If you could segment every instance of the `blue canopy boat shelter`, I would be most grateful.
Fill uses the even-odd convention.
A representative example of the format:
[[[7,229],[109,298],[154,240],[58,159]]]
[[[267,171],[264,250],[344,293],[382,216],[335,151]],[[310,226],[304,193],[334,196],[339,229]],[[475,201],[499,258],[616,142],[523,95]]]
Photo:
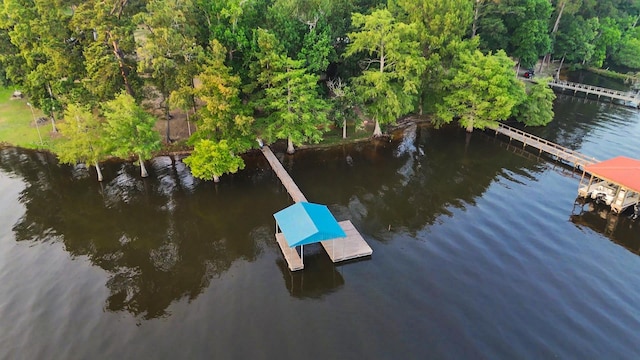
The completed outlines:
[[[278,212],[273,215],[276,222],[276,233],[280,229],[289,248],[295,248],[300,245],[300,257],[301,265],[303,266],[303,245],[339,238],[345,238],[346,234],[340,225],[325,205],[306,202],[298,202]]]

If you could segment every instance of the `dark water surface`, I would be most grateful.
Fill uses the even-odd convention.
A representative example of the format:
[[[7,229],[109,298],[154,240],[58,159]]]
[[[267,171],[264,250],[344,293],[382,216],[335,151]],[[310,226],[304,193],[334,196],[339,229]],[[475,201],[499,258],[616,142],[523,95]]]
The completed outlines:
[[[164,156],[151,161],[151,177],[143,181],[132,164],[106,163],[104,184],[96,183],[93,170],[60,166],[47,155],[11,148],[0,151],[0,359],[174,359],[178,358],[253,359],[404,359],[415,358],[528,359],[640,359],[640,223],[623,216],[613,218],[601,209],[574,206],[579,178],[563,167],[532,156],[524,156],[501,140],[477,132],[470,137],[456,127],[436,130],[424,126],[398,143],[353,145],[329,150],[300,151],[293,157],[279,156],[309,200],[327,204],[339,220],[350,219],[375,251],[370,259],[334,266],[318,245],[305,247],[305,271],[289,273],[273,237],[273,213],[289,205],[290,199],[259,153],[252,155],[245,170],[216,184],[194,180],[182,162]],[[556,105],[556,121],[546,128],[526,130],[601,159],[619,155],[640,158],[640,114],[637,110],[561,96]]]

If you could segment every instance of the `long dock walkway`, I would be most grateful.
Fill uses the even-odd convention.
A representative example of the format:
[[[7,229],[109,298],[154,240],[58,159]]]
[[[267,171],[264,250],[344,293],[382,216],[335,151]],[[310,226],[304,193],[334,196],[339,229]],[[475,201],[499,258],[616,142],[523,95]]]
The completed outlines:
[[[552,142],[512,127],[500,123],[497,129],[493,129],[496,134],[502,134],[506,136],[511,140],[515,139],[523,144],[523,149],[529,146],[539,150],[539,153],[544,152],[574,167],[583,169],[587,166],[599,162],[597,159],[582,154],[578,152],[559,145]]]
[[[321,244],[331,259],[334,263],[371,255],[373,251],[361,235],[350,221],[346,220],[338,223],[346,234],[346,238],[339,238],[321,241]],[[284,186],[287,190],[294,202],[307,202],[307,199],[287,172],[268,146],[263,146],[261,150],[265,157]],[[302,256],[297,252],[296,248],[289,247],[283,233],[275,233],[276,240],[291,271],[303,270],[304,266]]]
[[[586,95],[596,95],[600,100],[600,97],[606,97],[610,99],[616,99],[626,102],[634,103],[637,107],[640,100],[640,94],[610,89],[596,86],[559,80],[555,80],[548,83],[550,87],[562,90],[569,90],[574,92],[574,96],[578,92],[584,93]]]
[[[261,150],[267,160],[278,177],[281,181],[283,185],[287,190],[294,202],[307,202],[307,199],[301,191],[277,158],[268,146],[263,146]]]

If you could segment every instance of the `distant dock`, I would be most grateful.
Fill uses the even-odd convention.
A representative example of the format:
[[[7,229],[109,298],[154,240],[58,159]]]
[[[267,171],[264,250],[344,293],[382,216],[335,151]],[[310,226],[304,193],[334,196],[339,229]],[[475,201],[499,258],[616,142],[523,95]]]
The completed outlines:
[[[575,96],[578,92],[586,94],[584,96],[595,95],[599,100],[602,96],[608,98],[611,100],[615,99],[623,101],[625,105],[629,104],[638,107],[638,102],[640,99],[640,94],[616,90],[590,85],[559,80],[549,82],[549,86],[556,89],[573,91]]]
[[[335,263],[371,255],[373,251],[361,235],[350,221],[348,220],[337,223],[346,236],[328,239],[319,241],[331,259]],[[307,199],[276,157],[268,146],[263,146],[261,150],[267,160],[295,203],[308,203]],[[290,246],[285,236],[284,232],[278,232],[278,224],[276,222],[276,239],[291,272],[304,269],[303,255],[303,245],[300,246],[300,254],[295,246]],[[312,222],[309,226],[313,227]]]
[[[496,129],[492,129],[496,134],[501,134],[507,136],[511,140],[521,141],[523,149],[529,146],[536,149],[541,153],[544,152],[551,156],[576,168],[584,169],[585,167],[599,162],[599,160],[562,146],[542,138],[533,135],[516,128],[511,127],[500,123]]]

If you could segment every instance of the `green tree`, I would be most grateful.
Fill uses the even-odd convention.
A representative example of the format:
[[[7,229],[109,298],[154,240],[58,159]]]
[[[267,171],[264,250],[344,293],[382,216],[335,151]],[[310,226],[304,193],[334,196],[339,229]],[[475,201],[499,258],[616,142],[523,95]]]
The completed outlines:
[[[562,57],[562,64],[565,60],[574,63],[589,63],[595,52],[595,47],[594,42],[597,32],[598,20],[595,18],[589,19],[585,19],[580,16],[565,14],[564,21],[557,34],[556,41],[554,48],[554,53]]]
[[[268,114],[262,126],[266,140],[287,139],[288,144],[287,153],[295,152],[294,145],[299,145],[305,142],[317,142],[321,140],[323,131],[327,128],[329,122],[327,116],[330,106],[318,93],[318,84],[319,76],[308,74],[303,61],[293,60],[281,52],[281,47],[274,35],[264,30],[259,30],[258,43],[261,49],[258,55],[258,63],[260,67],[257,84],[263,89],[263,96],[254,103]]]
[[[621,46],[620,44],[619,50],[612,55],[612,60],[617,64],[633,69],[640,69],[640,39],[629,36],[625,36],[621,41]]]
[[[212,180],[219,183],[219,177],[226,173],[235,173],[240,169],[244,169],[244,161],[239,156],[235,155],[226,140],[222,140],[217,143],[207,139],[202,139],[197,142],[191,155],[183,160],[185,164],[189,166],[194,177],[206,180]]]
[[[302,48],[298,56],[299,60],[304,60],[306,68],[311,72],[317,74],[321,74],[325,72],[330,62],[335,56],[335,52],[330,35],[330,30],[326,27],[319,29],[316,27],[311,28],[308,33],[304,35],[303,44]]]
[[[354,110],[354,97],[353,92],[349,86],[342,82],[342,79],[338,78],[327,81],[327,86],[331,93],[332,108],[331,106],[330,116],[338,126],[342,126],[342,138],[347,139],[347,121],[350,119],[354,119],[354,125],[357,125],[357,117]]]
[[[58,1],[46,0],[31,2],[12,0],[6,0],[0,8],[0,27],[7,30],[5,40],[9,40],[14,46],[7,48],[8,52],[3,62],[7,61],[9,74],[15,82],[22,85],[30,97],[30,101],[50,115],[52,120],[52,131],[56,132],[54,109],[61,109],[59,96],[63,93],[79,87],[84,73],[82,65],[82,53],[77,40],[72,35],[67,25],[71,15],[65,9],[71,5],[69,1]],[[23,61],[16,61],[15,55],[21,57]],[[20,66],[20,71],[15,67]]]
[[[92,113],[91,109],[75,104],[70,104],[64,112],[64,122],[58,125],[62,139],[55,147],[55,152],[61,163],[74,164],[80,162],[85,163],[89,168],[92,164],[96,169],[98,181],[102,181],[103,177],[100,168],[99,163],[105,156],[105,150],[102,141],[102,127],[97,117]]]
[[[166,142],[171,143],[170,127],[169,100],[170,93],[184,86],[190,86],[197,69],[196,63],[201,56],[202,50],[196,42],[197,28],[193,23],[195,7],[191,0],[150,0],[146,6],[146,12],[139,13],[135,20],[146,30],[139,36],[137,52],[139,59],[138,66],[140,71],[149,75],[153,84],[162,96],[162,106],[167,124],[166,129]]]
[[[154,117],[147,113],[137,104],[132,96],[125,92],[121,92],[116,98],[103,104],[102,111],[106,121],[104,129],[106,146],[109,150],[110,154],[122,158],[137,157],[141,168],[141,176],[147,178],[148,174],[143,161],[150,159],[155,151],[160,150],[160,137],[158,133],[154,128],[156,121]]]
[[[608,54],[612,54],[615,50],[619,48],[622,37],[622,32],[619,26],[615,20],[611,18],[604,18],[599,24],[598,34],[596,35],[595,42],[595,48],[591,63],[597,67],[602,67],[603,64]]]
[[[483,9],[485,15],[481,18],[478,33],[480,35],[482,48],[495,51],[503,48],[507,53],[519,60],[519,64],[527,68],[534,66],[539,56],[548,53],[551,49],[551,41],[548,30],[548,22],[552,12],[552,8],[549,0],[503,0],[503,1],[487,3]]]
[[[556,14],[554,24],[550,36],[553,42],[553,53],[556,54],[560,53],[556,49],[555,45],[555,41],[561,20],[564,13],[571,14],[575,14],[579,10],[582,5],[583,0],[557,0],[555,4],[555,10]],[[550,63],[551,59],[551,53],[547,53],[540,64],[539,72],[544,65]]]
[[[193,136],[197,139],[211,139],[215,141],[225,140],[233,151],[238,153],[251,148],[255,137],[253,131],[254,119],[248,106],[242,103],[239,90],[241,83],[240,77],[232,74],[231,69],[224,64],[227,51],[217,40],[213,40],[202,72],[198,76],[202,84],[195,92],[196,96],[206,104],[199,109],[199,121],[198,132]]]
[[[553,102],[556,98],[555,94],[548,84],[553,79],[550,77],[539,77],[534,80],[533,84],[527,87],[527,94],[524,100],[515,109],[514,114],[518,121],[522,122],[527,126],[542,126],[546,125],[553,120],[554,115],[553,108]]]
[[[422,115],[424,105],[431,106],[442,97],[441,90],[442,81],[449,70],[460,50],[461,46],[465,47],[476,48],[476,40],[468,41],[461,41],[467,34],[472,20],[473,4],[467,0],[395,0],[398,6],[399,18],[416,24],[423,55],[427,62],[426,67],[428,71],[423,72],[419,107]]]
[[[135,15],[144,9],[144,0],[89,0],[72,7],[73,13],[70,26],[74,31],[74,36],[82,44],[87,76],[82,83],[98,102],[106,101],[114,98],[124,88],[132,97],[139,93],[140,81],[137,72],[137,61],[135,40],[134,35],[135,25],[133,21]]]
[[[387,9],[373,11],[372,15],[353,14],[352,23],[359,31],[348,34],[351,41],[347,47],[345,54],[349,58],[357,54],[365,54],[366,58],[362,62],[364,69],[361,75],[353,79],[354,91],[361,100],[367,114],[375,120],[375,127],[373,136],[382,136],[381,125],[393,122],[400,117],[414,110],[420,86],[420,76],[426,68],[426,60],[422,57],[415,24],[409,25],[397,22]]]
[[[484,55],[481,51],[477,50],[473,52],[460,54],[460,64],[451,78],[445,82],[445,87],[449,93],[444,98],[443,104],[439,104],[434,121],[437,126],[450,122],[454,119],[458,119],[460,125],[470,132],[475,128],[496,127],[498,121],[508,118],[512,113],[512,108],[524,98],[523,84],[515,78],[514,64],[501,49],[495,54]]]

